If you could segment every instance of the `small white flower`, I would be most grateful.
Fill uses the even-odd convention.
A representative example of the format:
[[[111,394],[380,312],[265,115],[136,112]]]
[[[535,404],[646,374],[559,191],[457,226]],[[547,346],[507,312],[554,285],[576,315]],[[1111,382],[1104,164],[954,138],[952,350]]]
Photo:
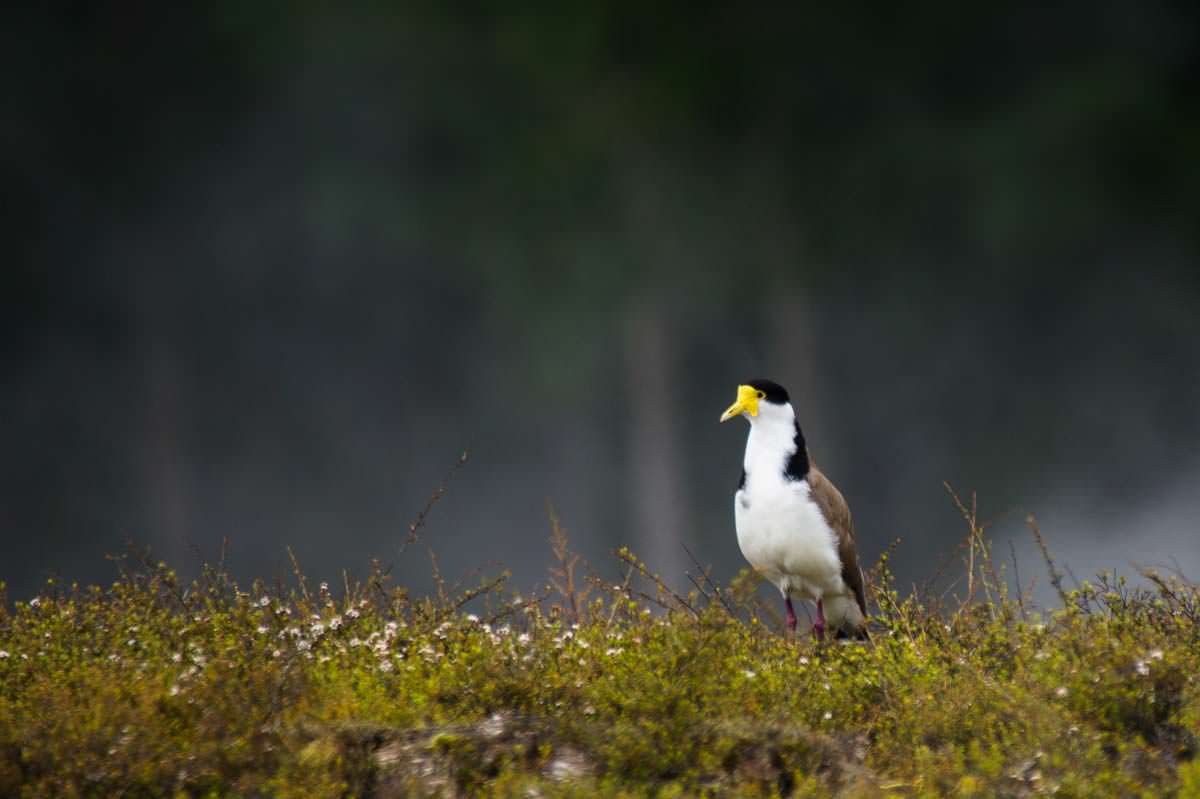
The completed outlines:
[[[831,720],[833,716],[832,712],[830,711],[826,711],[823,716],[824,721],[825,720]]]
[[[270,602],[270,598],[264,595],[258,602],[260,607],[265,607],[269,606]]]
[[[131,647],[136,646],[137,642],[135,638],[131,638],[127,640],[126,645]]]
[[[279,658],[282,654],[281,650],[277,649],[275,649],[272,653],[272,657],[275,658]]]
[[[298,642],[297,647],[299,651],[304,652],[308,651],[311,647],[311,643],[308,641],[303,639]]]
[[[1056,689],[1055,694],[1058,698],[1063,698],[1067,696],[1068,692],[1067,687],[1060,687]]]
[[[1149,655],[1150,658],[1156,660],[1162,660],[1164,656],[1163,650],[1159,649],[1155,649],[1150,652]]]
[[[476,623],[479,621],[479,617],[474,614],[467,614],[466,620],[471,623]]]
[[[348,644],[352,647],[356,647],[360,646],[363,642],[357,637],[353,637]]]
[[[433,648],[427,644],[422,646],[418,653],[427,656],[432,656],[436,653]]]
[[[577,641],[577,647],[584,649],[588,649],[591,645],[586,641],[581,639]]]
[[[518,643],[523,644],[528,644],[531,639],[530,634],[522,632],[524,633],[519,634],[517,638]]]
[[[744,675],[747,679],[753,679],[757,676],[755,671],[746,669],[742,671]]]
[[[1147,676],[1149,673],[1149,668],[1145,661],[1139,660],[1134,664],[1135,672],[1140,676]]]
[[[610,656],[615,656],[620,654],[624,651],[623,648],[616,647],[618,648],[608,648],[606,651],[606,655]]]
[[[346,615],[353,619],[356,619],[360,617],[360,614],[358,610],[354,608],[350,608],[346,613]]]
[[[10,657],[10,653],[8,651],[4,650],[0,650],[0,659],[6,659]]]
[[[319,590],[323,593],[329,591],[329,586],[327,582],[321,582],[319,586]]]
[[[1034,654],[1034,659],[1040,661],[1045,660],[1049,658],[1049,654],[1044,651],[1040,651]]]
[[[393,665],[391,661],[387,660],[382,660],[379,665],[380,670],[384,672],[389,672],[393,670]]]
[[[172,656],[172,661],[176,663],[180,663],[182,659],[182,653],[174,653]]]
[[[325,630],[324,624],[317,622],[312,624],[310,628],[310,632],[315,636],[319,636],[323,634]]]
[[[256,632],[261,635],[269,632],[269,628],[260,624],[256,629]]]
[[[808,660],[810,659],[805,656],[800,656],[799,661],[800,665],[808,665],[810,661]]]
[[[339,629],[342,625],[342,620],[341,616],[334,616],[329,623],[329,627],[331,630],[335,630]]]
[[[287,634],[293,637],[298,637],[302,634],[300,628],[295,626],[287,628]]]
[[[36,608],[41,604],[41,599],[37,597],[30,600],[29,604],[31,608]]]
[[[180,693],[180,689],[177,684],[173,684],[169,690],[169,696],[176,696]]]

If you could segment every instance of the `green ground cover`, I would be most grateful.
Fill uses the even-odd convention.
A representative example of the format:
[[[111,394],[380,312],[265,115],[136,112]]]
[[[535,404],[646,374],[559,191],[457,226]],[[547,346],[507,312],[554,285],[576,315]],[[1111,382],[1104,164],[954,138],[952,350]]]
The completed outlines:
[[[751,574],[719,587],[696,570],[693,592],[673,595],[632,554],[621,552],[607,579],[583,574],[556,525],[552,579],[542,595],[517,596],[500,579],[418,600],[377,573],[331,590],[298,577],[291,586],[238,585],[215,567],[185,586],[165,564],[125,562],[121,579],[107,587],[47,586],[36,599],[0,602],[0,796],[632,796],[742,795],[747,796],[1200,796],[1200,588],[1177,578],[1142,579],[1138,587],[1107,576],[1062,593],[1060,606],[1039,610],[1007,589],[980,531],[973,529],[963,549],[969,572],[955,586],[957,601],[897,593],[883,557],[871,572],[872,637],[868,642],[818,642],[783,635],[772,603],[759,603]]]

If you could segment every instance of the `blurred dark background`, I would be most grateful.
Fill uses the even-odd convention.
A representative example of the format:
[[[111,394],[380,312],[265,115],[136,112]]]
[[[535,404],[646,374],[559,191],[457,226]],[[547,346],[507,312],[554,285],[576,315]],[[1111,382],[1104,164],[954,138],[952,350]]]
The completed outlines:
[[[894,562],[905,585],[929,575],[965,532],[941,481],[978,493],[1002,554],[1013,538],[1025,581],[1043,577],[1021,520],[1035,511],[1052,546],[1075,572],[1171,561],[1200,577],[1200,271],[1200,4],[1070,0],[1043,9],[936,2],[917,8],[805,4],[782,11],[676,3],[312,3],[63,3],[6,12],[0,31],[0,179],[4,188],[0,293],[0,577],[20,599],[50,576],[97,582],[115,574],[105,557],[134,539],[187,572],[231,539],[230,563],[239,577],[285,574],[287,544],[313,577],[337,581],[378,557],[416,587],[428,586],[427,542],[449,576],[507,565],[528,588],[549,565],[547,499],[598,572],[618,572],[607,550],[627,543],[678,583],[688,565],[683,542],[725,577],[742,567],[731,519],[746,425],[716,423],[742,379],[769,375],[791,388],[815,458],[848,495],[868,563],[896,536],[904,538]],[[398,554],[410,521],[465,447],[472,453],[424,528],[422,545]]]

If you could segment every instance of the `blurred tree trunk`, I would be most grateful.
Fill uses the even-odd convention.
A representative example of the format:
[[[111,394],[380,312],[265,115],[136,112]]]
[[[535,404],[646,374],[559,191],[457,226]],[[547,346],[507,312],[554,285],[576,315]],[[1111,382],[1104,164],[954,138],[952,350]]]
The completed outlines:
[[[832,420],[827,418],[825,398],[822,393],[821,368],[819,361],[818,326],[815,305],[798,289],[781,287],[778,291],[770,292],[765,309],[768,348],[767,359],[778,382],[787,387],[793,407],[811,447],[814,441],[818,448],[813,457],[819,462],[819,445],[825,438],[821,433]]]
[[[145,394],[146,401],[142,444],[145,529],[142,533],[153,543],[154,557],[179,566],[184,560],[189,533],[189,513],[184,464],[180,449],[181,398],[177,363],[167,335],[169,327],[163,320],[163,311],[155,309],[143,314]]]
[[[625,368],[628,388],[630,421],[629,475],[635,552],[670,585],[677,586],[683,581],[686,564],[682,543],[688,526],[683,449],[679,434],[682,398],[678,394],[679,380],[674,371],[678,361],[677,330],[664,313],[649,302],[634,305],[625,321]]]

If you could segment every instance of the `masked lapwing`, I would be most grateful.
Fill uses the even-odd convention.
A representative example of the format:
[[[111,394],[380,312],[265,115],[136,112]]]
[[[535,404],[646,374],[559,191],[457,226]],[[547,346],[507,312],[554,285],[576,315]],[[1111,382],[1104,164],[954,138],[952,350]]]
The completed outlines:
[[[785,600],[788,628],[794,632],[797,623],[792,597],[815,601],[816,611],[813,635],[822,640],[827,627],[838,636],[865,637],[866,610],[862,574],[857,557],[852,520],[847,503],[837,487],[814,465],[786,389],[771,381],[759,379],[738,386],[737,400],[721,415],[721,423],[741,415],[749,421],[750,429],[743,461],[743,471],[734,501],[736,532],[741,552],[753,568],[778,587]]]

